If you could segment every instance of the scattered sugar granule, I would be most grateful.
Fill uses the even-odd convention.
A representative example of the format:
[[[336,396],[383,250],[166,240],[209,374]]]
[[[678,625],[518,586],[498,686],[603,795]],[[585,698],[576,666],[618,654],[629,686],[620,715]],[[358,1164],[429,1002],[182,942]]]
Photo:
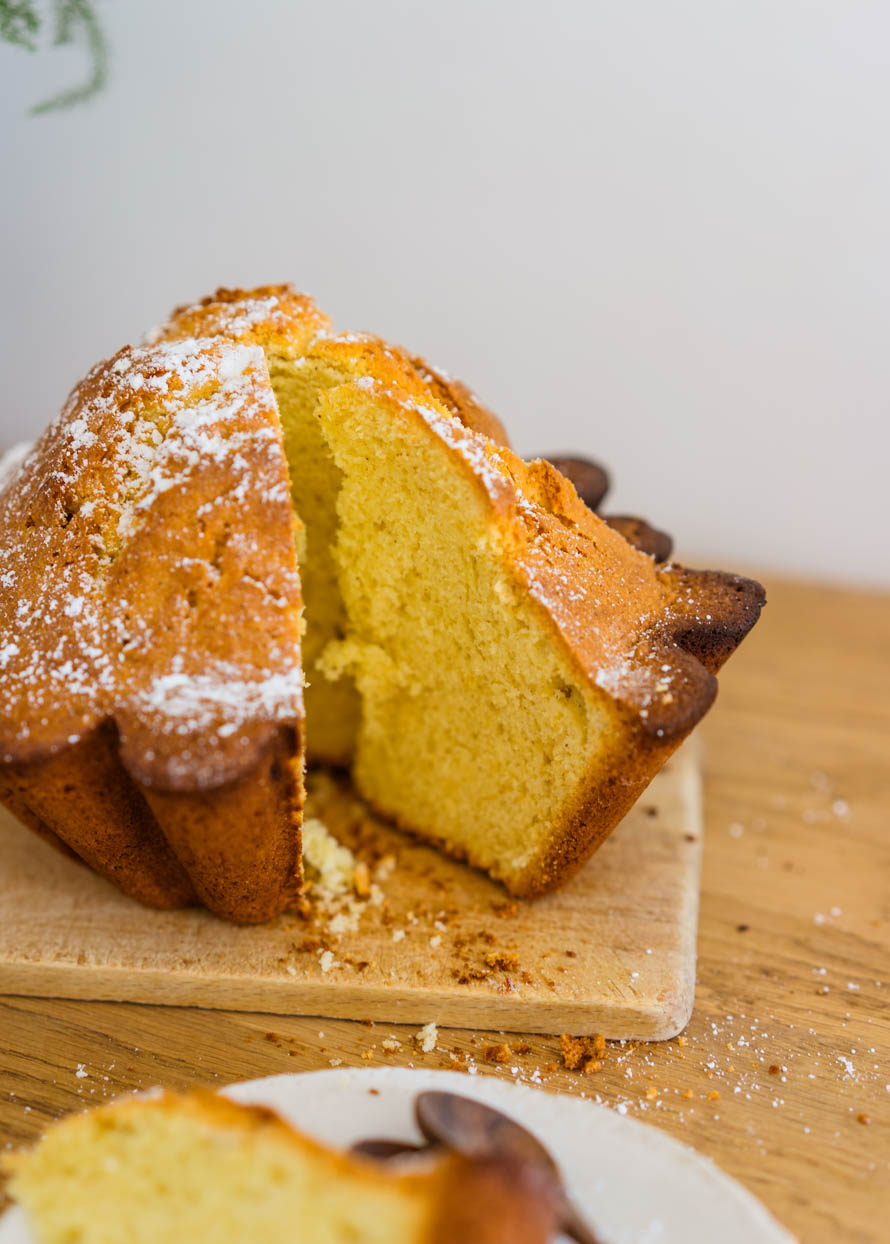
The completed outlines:
[[[333,1057],[329,1059],[329,1065],[332,1067],[337,1067],[341,1065],[343,1060],[338,1057]]]
[[[396,943],[403,941],[406,935],[404,929],[394,929],[392,933],[392,941]]]
[[[83,1079],[88,1077],[88,1074],[83,1063],[78,1064],[75,1072],[75,1076],[79,1079]]]
[[[330,950],[325,950],[321,955],[319,960],[322,973],[327,973],[334,965],[334,953]]]
[[[438,1030],[435,1022],[430,1022],[423,1027],[418,1033],[416,1038],[420,1043],[422,1050],[427,1053],[431,1052],[436,1048],[438,1037]]]
[[[442,943],[442,939],[441,935],[437,934],[429,939],[429,944],[431,948],[436,949],[440,947]]]

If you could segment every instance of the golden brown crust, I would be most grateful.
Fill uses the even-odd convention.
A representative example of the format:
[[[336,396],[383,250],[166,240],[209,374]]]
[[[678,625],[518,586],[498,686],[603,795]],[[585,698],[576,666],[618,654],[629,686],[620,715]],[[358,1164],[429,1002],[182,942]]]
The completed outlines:
[[[17,775],[8,768],[0,771],[0,803],[4,804],[20,822],[31,829],[51,847],[70,859],[82,862],[74,850],[54,833],[46,823],[33,810],[27,802],[28,788],[22,785]]]
[[[293,357],[301,355],[316,336],[330,330],[330,322],[309,296],[298,292],[289,283],[256,287],[250,290],[220,287],[214,293],[194,303],[176,307],[166,322],[152,330],[146,337],[149,344],[193,337],[202,338],[223,337],[243,345],[260,345],[267,351]]]
[[[115,728],[107,722],[70,747],[30,764],[7,767],[3,776],[3,801],[15,811],[22,804],[73,852],[76,856],[127,894],[152,907],[165,908],[188,905],[198,901],[194,888],[131,777],[119,762]]]
[[[636,714],[616,713],[609,752],[579,784],[576,796],[565,809],[544,857],[533,861],[518,880],[508,883],[512,893],[531,899],[563,885],[577,872],[641,796],[645,788],[712,704],[717,691],[716,673],[756,622],[766,598],[762,586],[754,581],[721,572],[693,571],[675,566],[669,570],[673,612],[667,614],[661,629],[659,655],[673,651],[693,692],[685,698],[685,713],[680,710],[681,699],[664,701],[671,691],[655,696],[642,720]]]
[[[224,337],[244,345],[260,345],[270,356],[281,355],[290,361],[306,355],[344,369],[344,377],[368,375],[383,383],[400,385],[408,395],[438,400],[468,428],[488,436],[498,444],[506,446],[510,443],[501,421],[483,404],[467,385],[437,370],[422,359],[369,333],[331,334],[329,321],[317,308],[309,296],[297,292],[291,284],[277,284],[248,290],[222,288],[193,304],[177,307],[167,322],[151,331],[149,341],[180,340],[192,337]]]
[[[599,464],[589,459],[561,454],[561,455],[547,454],[542,456],[561,474],[571,482],[581,500],[594,512],[599,512],[600,505],[610,488],[610,479],[606,470]]]
[[[599,514],[607,524],[619,532],[634,547],[651,556],[658,562],[666,562],[671,555],[673,544],[670,535],[656,528],[640,517],[602,513],[601,504],[610,486],[609,474],[598,464],[583,457],[548,454],[546,460],[571,482],[581,499],[590,509]]]
[[[184,868],[200,902],[220,916],[241,923],[259,923],[295,905],[300,894],[302,873],[300,835],[295,827],[301,822],[304,799],[302,748],[293,728],[282,728],[255,767],[246,776],[224,786],[191,794],[140,787],[142,795],[171,847]]]
[[[498,445],[509,448],[510,444],[506,430],[500,419],[490,409],[483,405],[475,393],[463,382],[432,366],[419,356],[413,356],[411,362],[430,390],[430,395],[438,400],[445,408],[458,417],[463,425],[490,438]]]
[[[307,361],[320,364],[339,373],[344,380],[366,376],[382,384],[398,388],[407,395],[423,400],[432,396],[429,383],[419,373],[408,354],[403,350],[370,333],[352,332],[322,336],[316,339],[306,352]]]
[[[260,923],[295,905],[300,896],[302,873],[299,827],[304,797],[300,744],[283,730],[251,772],[220,788],[191,792],[153,790],[134,781],[120,761],[115,728],[108,722],[65,750],[29,764],[0,769],[0,800],[21,821],[51,845],[87,865],[127,895],[153,908],[170,909],[202,903],[220,916],[238,923]]]
[[[532,598],[544,606],[592,682],[631,714],[634,728],[659,743],[682,739],[710,706],[716,694],[715,672],[756,622],[766,597],[758,583],[718,572],[690,570],[676,565],[656,566],[650,556],[634,547],[580,501],[570,483],[545,462],[526,464],[510,464],[517,490],[511,547]],[[538,504],[531,507],[522,503],[523,492]]]
[[[281,910],[299,882],[299,819],[302,795],[290,771],[301,763],[302,677],[299,640],[301,605],[287,464],[262,351],[222,341],[191,341],[124,350],[88,374],[57,419],[0,494],[0,766],[8,771],[12,797],[84,859],[126,891],[160,907],[240,887],[244,901],[221,901],[220,914],[252,922]],[[249,870],[212,884],[204,869],[193,886],[184,874],[195,862],[177,860],[136,786],[165,799],[171,826],[205,816],[210,791],[230,816],[266,796],[265,852],[283,871],[258,887]],[[75,758],[85,761],[85,785],[100,768],[105,775],[85,800],[56,798]],[[272,800],[264,764],[285,739],[291,751]]]

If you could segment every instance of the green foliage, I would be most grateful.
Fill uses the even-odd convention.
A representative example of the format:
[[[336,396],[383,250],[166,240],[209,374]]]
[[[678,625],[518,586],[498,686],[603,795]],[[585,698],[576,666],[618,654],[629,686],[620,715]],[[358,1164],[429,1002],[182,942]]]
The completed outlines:
[[[89,57],[89,75],[81,84],[67,89],[33,107],[32,114],[40,114],[70,107],[94,97],[105,85],[108,75],[108,59],[107,44],[100,24],[90,0],[51,0],[54,46],[83,42]],[[32,51],[37,49],[37,37],[41,28],[41,17],[32,0],[0,0],[0,39]]]
[[[0,39],[9,43],[23,47],[31,51],[36,50],[36,39],[40,26],[40,18],[32,3],[27,0],[0,0]]]

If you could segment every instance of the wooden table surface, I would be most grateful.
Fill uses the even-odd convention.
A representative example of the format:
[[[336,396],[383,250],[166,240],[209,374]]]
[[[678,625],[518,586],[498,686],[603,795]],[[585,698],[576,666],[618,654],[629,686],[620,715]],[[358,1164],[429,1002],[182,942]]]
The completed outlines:
[[[327,1066],[396,1063],[441,1067],[475,1064],[480,1073],[542,1081],[546,1088],[589,1096],[664,1129],[710,1157],[749,1188],[803,1241],[886,1241],[890,1235],[890,953],[890,597],[768,581],[769,604],[761,623],[723,674],[719,701],[704,727],[706,836],[696,1008],[685,1036],[665,1044],[608,1047],[600,1070],[584,1075],[561,1067],[559,1039],[440,1029],[437,1050],[424,1054],[409,1027],[129,1005],[5,997],[0,1002],[0,1144],[29,1141],[57,1115],[136,1087],[208,1084]],[[391,1033],[403,1043],[394,1053],[380,1044]]]

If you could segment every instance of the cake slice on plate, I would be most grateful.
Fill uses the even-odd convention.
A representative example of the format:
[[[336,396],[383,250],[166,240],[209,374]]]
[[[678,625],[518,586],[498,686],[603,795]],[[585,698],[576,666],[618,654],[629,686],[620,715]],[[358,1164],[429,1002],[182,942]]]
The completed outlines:
[[[10,1155],[2,1160],[11,1175],[10,1189],[40,1244],[175,1244],[186,1240],[230,1244],[444,1244],[545,1244],[556,1237],[557,1212],[545,1171],[507,1158],[467,1159],[452,1152],[434,1151],[400,1169],[397,1163],[380,1164],[334,1151],[295,1131],[271,1110],[240,1105],[199,1089],[186,1094],[126,1099],[53,1124],[33,1150]]]

